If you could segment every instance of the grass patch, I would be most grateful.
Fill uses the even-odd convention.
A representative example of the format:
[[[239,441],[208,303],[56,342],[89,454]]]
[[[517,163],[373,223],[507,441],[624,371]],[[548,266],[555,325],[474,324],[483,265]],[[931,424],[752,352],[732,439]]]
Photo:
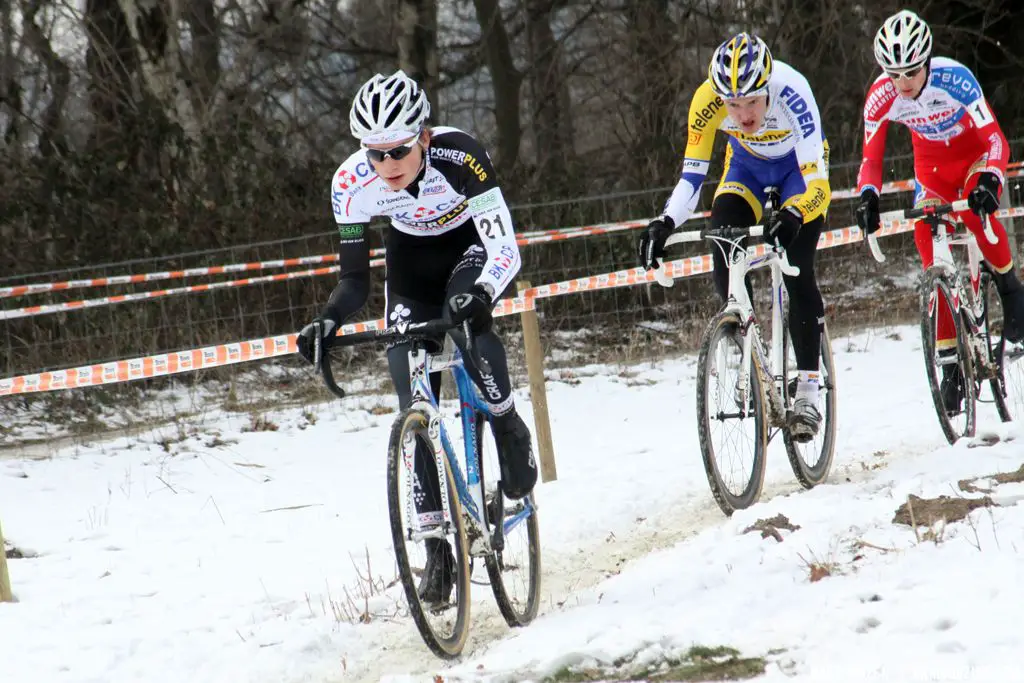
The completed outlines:
[[[747,680],[764,674],[766,665],[763,657],[741,657],[739,650],[726,646],[693,646],[681,657],[666,657],[660,661],[641,665],[635,664],[636,654],[620,659],[607,666],[592,665],[574,666],[567,667],[544,679],[546,683],[572,683],[596,681],[718,681]]]

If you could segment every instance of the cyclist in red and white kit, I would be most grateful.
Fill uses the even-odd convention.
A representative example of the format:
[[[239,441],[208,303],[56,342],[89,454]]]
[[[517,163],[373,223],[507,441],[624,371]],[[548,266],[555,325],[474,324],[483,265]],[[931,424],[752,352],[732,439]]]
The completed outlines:
[[[902,123],[911,130],[915,169],[915,207],[950,203],[966,196],[971,210],[959,216],[975,238],[993,273],[1004,311],[1004,338],[1013,343],[1024,337],[1024,288],[1017,276],[1005,229],[996,218],[990,217],[992,229],[999,241],[995,244],[988,243],[980,216],[997,212],[1009,155],[1010,147],[974,75],[967,67],[949,58],[931,57],[932,37],[928,25],[916,14],[905,9],[888,18],[876,34],[873,53],[884,73],[875,80],[868,92],[864,109],[865,132],[862,162],[858,178],[861,202],[857,210],[858,225],[869,235],[880,228],[879,197],[887,131],[890,122]],[[962,381],[957,365],[943,365],[942,394],[947,411],[958,412],[962,397]],[[955,328],[948,307],[940,306],[936,345],[940,352],[955,352]],[[930,268],[934,256],[930,227],[921,220],[915,226],[915,241],[925,269]]]

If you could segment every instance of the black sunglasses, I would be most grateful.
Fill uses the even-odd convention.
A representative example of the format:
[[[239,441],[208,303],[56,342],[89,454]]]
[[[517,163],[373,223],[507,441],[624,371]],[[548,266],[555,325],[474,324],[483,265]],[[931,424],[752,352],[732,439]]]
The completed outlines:
[[[418,135],[408,142],[387,150],[373,149],[366,149],[366,156],[370,161],[379,163],[383,162],[386,157],[390,157],[396,161],[400,161],[410,154],[419,140]]]

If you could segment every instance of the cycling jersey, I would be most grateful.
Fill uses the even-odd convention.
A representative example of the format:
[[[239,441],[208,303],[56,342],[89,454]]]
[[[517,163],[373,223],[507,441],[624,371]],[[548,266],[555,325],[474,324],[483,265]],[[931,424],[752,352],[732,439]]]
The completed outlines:
[[[965,196],[977,173],[987,171],[1003,180],[1009,155],[1008,143],[973,74],[963,65],[951,59],[934,56],[929,62],[927,81],[916,99],[901,96],[889,75],[883,74],[875,80],[868,92],[864,109],[865,128],[863,158],[858,177],[858,190],[879,192],[888,126],[890,122],[902,123],[910,129],[914,156],[915,178],[914,206],[950,203]],[[957,215],[974,235],[985,259],[998,274],[1012,270],[1013,260],[1005,230],[998,219],[990,216],[989,223],[998,241],[993,245],[984,237],[981,219],[969,210]],[[939,306],[935,344],[939,349],[956,346],[956,329],[948,306]],[[933,241],[930,227],[922,220],[915,223],[915,241],[925,271],[933,264]]]
[[[747,135],[727,114],[724,100],[713,92],[710,81],[705,81],[696,91],[690,105],[688,138],[681,177],[663,211],[678,225],[684,222],[696,208],[701,186],[707,175],[716,131],[721,131],[730,137],[730,147],[767,163],[793,164],[804,181],[800,194],[785,203],[798,207],[806,223],[824,214],[830,201],[830,189],[827,173],[827,147],[817,104],[806,78],[788,65],[776,59],[768,89],[768,108],[761,130]],[[759,187],[734,189],[750,200],[764,189]],[[754,210],[760,214],[759,204]]]
[[[930,60],[927,82],[918,97],[912,99],[901,96],[890,77],[884,73],[875,80],[868,92],[864,109],[864,156],[858,178],[859,191],[871,189],[878,193],[882,178],[882,166],[889,122],[902,123],[910,129],[917,168],[923,155],[928,156],[930,161],[936,158],[977,162],[971,169],[971,174],[987,170],[1003,181],[1009,155],[1009,145],[989,106],[975,77],[967,67],[951,59],[935,56]]]
[[[470,135],[453,127],[435,127],[432,132],[424,167],[415,181],[403,190],[393,191],[374,171],[363,150],[353,153],[335,172],[331,187],[332,207],[341,240],[339,252],[342,274],[368,270],[369,257],[364,232],[366,224],[375,216],[390,217],[390,228],[386,238],[389,262],[400,255],[390,253],[394,249],[416,249],[418,244],[444,236],[444,241],[461,244],[457,257],[469,242],[479,242],[487,252],[487,261],[477,280],[496,298],[511,282],[522,264],[510,213],[497,183],[495,171],[484,148]],[[392,279],[397,274],[389,272],[387,278]]]

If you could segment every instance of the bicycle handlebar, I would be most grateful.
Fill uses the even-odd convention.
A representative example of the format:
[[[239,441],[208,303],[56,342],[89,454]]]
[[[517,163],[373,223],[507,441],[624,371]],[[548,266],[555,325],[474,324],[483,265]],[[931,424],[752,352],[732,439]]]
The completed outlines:
[[[710,239],[716,239],[734,241],[746,237],[762,237],[765,229],[761,224],[752,226],[727,226],[719,228],[707,228],[700,230],[675,232],[668,237],[665,243],[665,247],[684,242],[695,242]],[[789,262],[785,251],[769,244],[769,248],[779,255],[781,272],[785,275],[795,277],[800,273],[799,267],[792,266]],[[673,279],[667,276],[660,266],[653,270],[655,280],[664,287],[673,287]]]
[[[400,322],[380,330],[372,330],[331,337],[329,343],[324,344],[319,329],[314,344],[314,366],[321,375],[327,388],[339,398],[344,398],[346,394],[343,388],[338,385],[334,378],[330,362],[324,362],[325,350],[336,347],[356,346],[360,344],[436,340],[459,329],[465,339],[465,349],[471,361],[482,374],[491,375],[491,368],[488,362],[480,356],[468,319],[460,324],[454,324],[443,319],[434,319],[426,322]],[[316,325],[322,324],[318,320]]]
[[[970,209],[968,200],[964,199],[947,204],[930,206],[887,212],[880,215],[880,224],[912,219],[927,218],[937,219],[952,213],[959,213]],[[870,234],[867,239],[872,254],[876,261],[884,262],[885,258],[877,242],[877,234]],[[990,214],[982,214],[984,226],[984,234],[989,244],[996,244],[998,239],[991,227]]]

